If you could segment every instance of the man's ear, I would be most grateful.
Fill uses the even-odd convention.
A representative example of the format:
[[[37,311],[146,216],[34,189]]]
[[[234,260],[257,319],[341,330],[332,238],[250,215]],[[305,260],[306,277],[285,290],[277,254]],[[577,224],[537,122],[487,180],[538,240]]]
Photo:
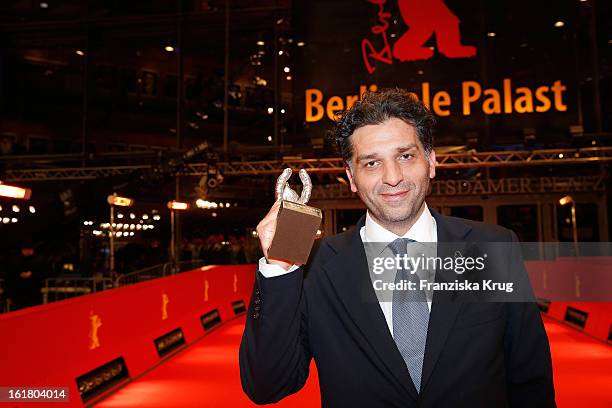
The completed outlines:
[[[429,178],[432,179],[435,177],[436,158],[435,151],[432,147],[430,154],[429,152],[429,154],[428,158],[429,164]]]
[[[345,171],[349,180],[351,189],[352,192],[357,193],[358,190],[353,178],[352,172],[349,166],[347,164],[345,167]]]

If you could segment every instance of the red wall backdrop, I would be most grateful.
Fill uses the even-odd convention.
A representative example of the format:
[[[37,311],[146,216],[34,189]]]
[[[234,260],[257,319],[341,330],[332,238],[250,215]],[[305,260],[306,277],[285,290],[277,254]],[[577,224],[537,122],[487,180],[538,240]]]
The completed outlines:
[[[525,263],[534,292],[538,298],[552,301],[546,314],[560,321],[568,322],[565,319],[568,307],[587,313],[588,317],[582,330],[586,333],[603,341],[607,341],[612,329],[612,305],[609,301],[612,295],[612,257],[595,257],[565,258],[561,257],[553,261],[526,261]]]
[[[186,343],[190,343],[202,336],[205,332],[200,322],[200,316],[217,307],[223,322],[235,316],[231,302],[242,299],[247,306],[254,280],[255,265],[235,265],[231,266],[209,266],[201,269],[120,288],[0,315],[0,348],[2,355],[0,362],[0,386],[44,386],[69,387],[71,406],[83,406],[76,384],[76,378],[120,356],[124,358],[130,377],[133,378],[160,361],[154,342],[155,339],[177,328],[182,328]],[[96,331],[100,346],[91,350],[92,315],[97,315],[102,323]],[[167,297],[167,318],[163,319],[164,293]],[[41,407],[40,402],[31,405]]]

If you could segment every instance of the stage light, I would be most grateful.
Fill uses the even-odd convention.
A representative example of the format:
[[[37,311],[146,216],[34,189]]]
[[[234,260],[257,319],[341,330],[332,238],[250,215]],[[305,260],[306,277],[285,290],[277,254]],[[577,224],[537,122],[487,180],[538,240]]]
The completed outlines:
[[[189,204],[185,202],[173,201],[175,200],[168,202],[167,206],[168,206],[169,209],[174,210],[186,210],[189,208]]]
[[[154,221],[159,221],[161,219],[160,215],[154,215],[153,218]]]
[[[286,77],[287,80],[292,80],[292,76],[289,75],[287,76]]]
[[[214,211],[211,215],[213,216],[211,217],[217,217],[217,213],[215,212]]]
[[[8,224],[10,222],[10,218],[6,217],[5,216],[2,220],[2,221],[4,224]]]
[[[281,114],[284,114],[286,112],[285,109],[281,109],[280,113],[281,111]]]
[[[16,205],[13,205],[12,207],[12,211],[18,213],[20,212],[20,208]]]
[[[289,73],[290,71],[290,67],[286,66],[285,66],[283,70],[284,70],[285,73]]]
[[[302,47],[306,44],[302,41],[298,41],[300,42],[297,42],[297,46],[300,47]]]
[[[174,47],[173,47],[169,45],[168,45],[164,47],[164,50],[167,52],[173,52],[175,50]]]
[[[567,195],[559,199],[559,203],[562,207],[568,204],[571,204],[571,222],[572,226],[573,238],[575,250],[575,256],[579,256],[578,239],[577,231],[576,210],[576,203],[571,195]]]
[[[109,195],[107,198],[107,202],[111,205],[129,207],[133,205],[134,204],[134,200],[129,198],[117,196],[118,195]]]
[[[272,136],[268,136],[267,139],[270,143],[272,140]]]
[[[47,2],[40,2],[40,5],[39,3],[40,8],[45,9],[47,9],[49,6]]]
[[[137,230],[141,230],[142,229],[142,225],[141,224],[137,224],[136,227]]]
[[[489,37],[495,37],[496,35],[496,33],[494,32],[488,32],[487,35]]]
[[[563,153],[559,153],[558,156],[559,160],[560,159],[564,158],[564,154]]]
[[[257,40],[257,45],[260,46],[264,46],[265,44],[265,42],[260,40],[258,42]]]
[[[149,218],[148,214],[143,214],[142,219],[144,220],[148,220]]]
[[[29,209],[30,213],[34,214],[36,211],[35,207],[33,206],[29,206]],[[1,211],[1,206],[0,209]]]
[[[18,219],[16,218],[11,218],[11,222],[14,223],[18,222]]]
[[[556,21],[554,24],[555,27],[560,28],[564,26],[566,24],[563,21],[559,20],[560,21]]]
[[[569,195],[568,195],[566,196],[565,196],[560,199],[559,200],[559,204],[563,206],[574,202],[573,198]]]
[[[83,56],[85,55],[84,51],[80,50],[76,50],[75,53],[79,56]]]
[[[0,196],[9,198],[22,199],[30,199],[32,191],[30,189],[14,186],[2,184],[0,181]]]
[[[136,217],[137,216],[133,213],[130,213],[130,219],[135,219]]]
[[[270,107],[269,106],[267,110],[268,114],[272,114],[274,112],[274,108]]]
[[[284,51],[282,50],[281,49],[278,53],[278,55],[283,55]]]

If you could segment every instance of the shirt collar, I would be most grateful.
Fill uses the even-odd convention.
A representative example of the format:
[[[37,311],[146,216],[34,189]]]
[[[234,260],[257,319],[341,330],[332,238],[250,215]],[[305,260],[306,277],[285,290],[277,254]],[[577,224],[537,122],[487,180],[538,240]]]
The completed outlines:
[[[427,243],[436,242],[436,226],[435,221],[430,212],[426,203],[422,213],[414,224],[402,237],[411,239],[418,242]],[[400,237],[394,233],[384,228],[373,219],[368,211],[366,215],[364,230],[366,242],[391,242]]]

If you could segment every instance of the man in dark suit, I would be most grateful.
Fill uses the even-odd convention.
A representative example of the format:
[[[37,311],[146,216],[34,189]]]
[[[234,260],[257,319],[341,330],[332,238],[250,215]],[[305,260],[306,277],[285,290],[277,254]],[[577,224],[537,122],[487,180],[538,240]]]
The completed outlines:
[[[435,155],[432,138],[433,116],[422,104],[399,89],[367,93],[339,118],[333,134],[344,159],[352,191],[358,194],[368,209],[353,230],[319,240],[305,266],[299,266],[266,256],[275,228],[280,196],[257,228],[264,256],[260,261],[239,354],[242,385],[247,395],[258,404],[275,402],[299,390],[307,379],[312,357],[317,365],[323,407],[555,407],[549,344],[538,309],[534,303],[509,300],[502,302],[479,301],[477,291],[459,293],[457,288],[435,292],[432,297],[419,290],[406,291],[392,290],[392,299],[383,297],[375,290],[371,262],[366,253],[369,243],[383,243],[392,256],[402,256],[410,243],[435,243],[438,257],[453,256],[451,248],[462,243],[485,242],[502,243],[501,249],[492,249],[496,273],[513,281],[524,293],[530,290],[514,233],[501,227],[440,215],[424,203],[430,181],[435,175]],[[437,267],[434,282],[452,281],[459,272]],[[401,276],[412,276],[399,267],[394,273],[396,284]],[[473,247],[466,244],[462,250],[472,251]],[[480,275],[466,274],[468,280]]]

